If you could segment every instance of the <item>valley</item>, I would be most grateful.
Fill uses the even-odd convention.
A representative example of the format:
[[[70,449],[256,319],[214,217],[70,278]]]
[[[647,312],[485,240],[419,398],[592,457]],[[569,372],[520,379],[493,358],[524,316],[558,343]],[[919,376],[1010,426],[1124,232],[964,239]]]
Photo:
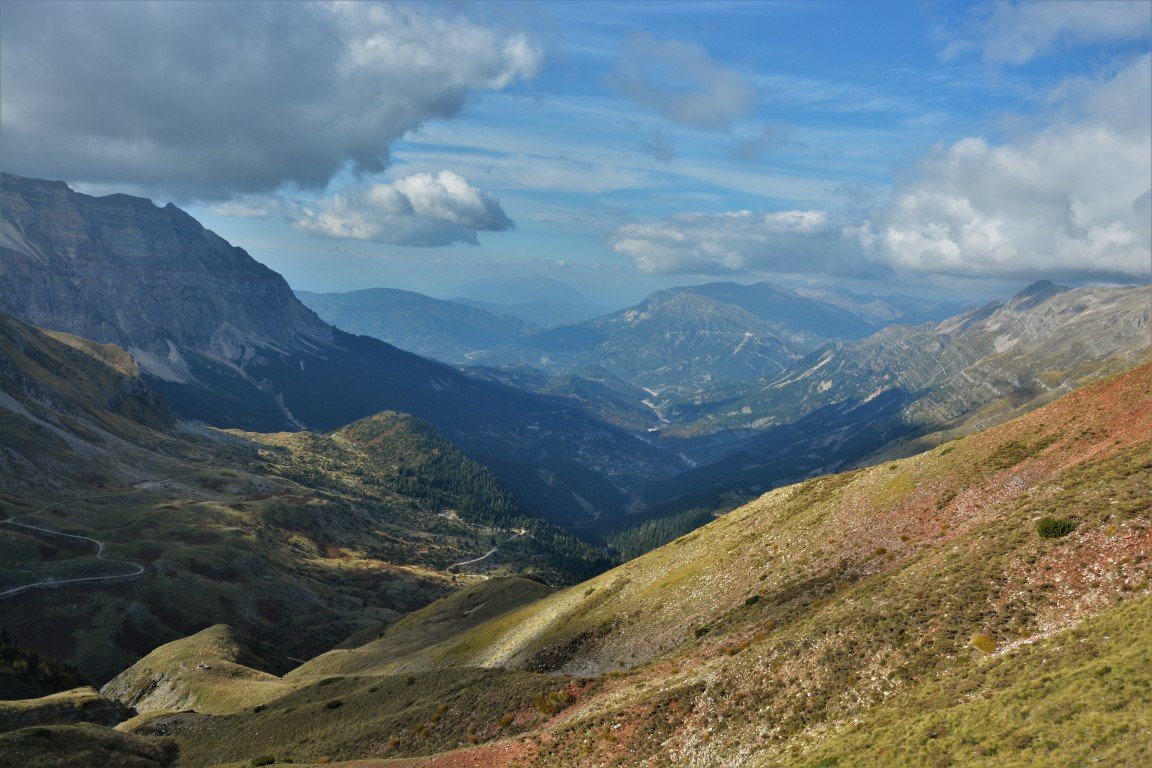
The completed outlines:
[[[182,765],[237,765],[267,755],[280,762],[373,765],[717,765],[796,766],[919,762],[972,764],[1046,764],[1098,760],[1119,765],[1140,765],[1152,744],[1141,736],[1152,699],[1139,671],[1148,665],[1149,518],[1152,366],[1146,365],[1067,395],[1025,416],[910,458],[781,488],[676,541],[560,593],[521,579],[489,579],[308,661],[284,675],[253,661],[251,642],[218,627],[163,647],[113,681],[103,693],[142,712],[119,728],[120,737],[177,743]],[[140,697],[159,677],[171,687],[163,700]],[[1070,521],[1053,532],[1042,523],[1053,515]],[[173,695],[193,712],[172,712]]]
[[[0,0],[0,768],[1147,768],[1152,765],[1152,3],[1147,0],[959,0],[955,2],[341,1]]]

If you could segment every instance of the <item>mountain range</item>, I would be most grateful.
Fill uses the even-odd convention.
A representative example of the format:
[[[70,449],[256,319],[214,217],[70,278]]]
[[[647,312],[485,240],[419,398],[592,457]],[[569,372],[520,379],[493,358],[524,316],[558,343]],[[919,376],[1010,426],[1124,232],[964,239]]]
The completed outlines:
[[[1141,737],[1152,698],[1141,681],[1152,659],[1152,599],[1149,595],[1149,449],[1152,444],[1152,364],[1072,392],[1030,414],[910,458],[780,488],[686,536],[582,584],[554,592],[515,577],[478,583],[282,673],[269,650],[226,627],[214,627],[157,649],[105,686],[101,695],[141,713],[119,726],[111,751],[147,746],[177,750],[183,766],[285,763],[360,765],[465,766],[737,765],[797,768],[816,766],[1144,764],[1152,755],[1152,742]],[[97,738],[90,727],[59,725],[60,741]],[[29,735],[0,736],[0,745],[27,750]]]
[[[381,291],[305,298],[418,343],[450,349],[472,316],[473,331],[513,336],[455,368],[331,326],[298,300],[282,278],[178,210],[124,195],[86,197],[59,183],[3,175],[0,214],[0,356],[0,594],[5,616],[0,670],[7,686],[37,692],[87,678],[101,685],[0,704],[0,764],[113,762],[146,767],[407,760],[407,766],[706,765],[797,766],[924,764],[1143,764],[1152,754],[1140,738],[1152,700],[1136,682],[1149,664],[1149,447],[1152,443],[1152,332],[1148,286],[1067,288],[1041,280],[1006,301],[964,310],[900,297],[721,283],[662,291],[624,311],[545,330],[415,294]]]
[[[574,323],[607,314],[610,308],[588,298],[566,283],[539,275],[517,278],[489,278],[471,281],[453,291],[453,301],[487,310],[496,315],[515,317],[533,325],[545,328]]]
[[[481,308],[429,297],[415,292],[384,288],[374,288],[344,293],[318,293],[295,291],[301,302],[326,322],[349,333],[374,337],[406,351],[451,364],[463,364],[481,352],[513,342],[538,330],[536,326],[512,316],[500,316]]]
[[[117,347],[38,329],[0,314],[0,509],[0,591],[7,630],[23,645],[72,664],[99,681],[158,644],[200,629],[205,621],[230,621],[244,632],[268,640],[288,632],[294,639],[277,643],[291,655],[308,655],[364,626],[412,610],[482,573],[533,573],[556,584],[585,578],[612,564],[607,556],[527,513],[493,474],[468,459],[427,425],[408,415],[385,411],[325,434],[304,432],[269,434],[209,429],[179,422],[142,377],[133,359]],[[80,593],[60,587],[75,579]]]
[[[137,359],[144,377],[180,417],[217,426],[266,431],[307,428],[327,431],[383,410],[402,411],[427,420],[464,451],[496,472],[534,513],[562,522],[587,517],[590,506],[609,514],[620,513],[642,486],[677,471],[684,462],[560,398],[531,393],[474,377],[368,337],[351,335],[327,325],[295,298],[284,279],[206,229],[176,206],[157,207],[149,200],[122,195],[94,197],[76,193],[63,184],[4,174],[0,181],[0,310],[38,326],[121,346]]]
[[[683,530],[666,520],[681,515],[685,526],[700,524],[706,513],[784,483],[915,450],[1043,403],[1062,391],[1145,359],[1149,349],[1145,288],[1064,289],[1042,281],[1011,300],[916,326],[892,321],[948,313],[954,305],[836,291],[792,290],[773,285],[716,283],[657,292],[635,307],[584,322],[530,334],[513,343],[471,356],[471,367],[457,369],[327,325],[297,299],[281,277],[213,234],[177,208],[119,194],[98,198],[75,193],[63,184],[4,175],[0,230],[0,309],[37,325],[129,349],[148,385],[181,419],[250,430],[331,430],[383,410],[412,413],[495,473],[527,512],[566,527],[597,546],[657,519],[667,536]],[[407,319],[398,336],[437,326],[458,342],[466,307],[412,295],[370,291],[323,300],[331,307],[364,305],[364,323],[386,302]]]

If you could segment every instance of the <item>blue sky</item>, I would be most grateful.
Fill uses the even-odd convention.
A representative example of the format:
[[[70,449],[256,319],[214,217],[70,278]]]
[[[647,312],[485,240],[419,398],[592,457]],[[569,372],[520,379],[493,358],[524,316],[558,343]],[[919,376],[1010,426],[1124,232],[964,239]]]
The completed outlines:
[[[118,189],[174,202],[305,290],[344,290],[385,285],[445,296],[464,281],[488,275],[546,274],[620,306],[658,287],[722,279],[841,284],[860,289],[985,298],[1045,277],[1067,281],[1148,281],[1152,201],[1152,140],[1149,133],[1152,3],[687,2],[424,5],[194,4],[27,4],[5,3],[1,165],[14,172],[63,178],[94,194]],[[110,76],[72,95],[63,84],[85,79],[70,27],[105,31],[86,53],[105,62]],[[188,35],[199,25],[214,38],[225,24],[236,42],[209,52],[171,50],[142,41]],[[45,90],[100,101],[80,117],[44,100]],[[318,24],[330,24],[338,50],[306,37]],[[44,123],[66,117],[74,133],[45,136]],[[113,82],[116,66],[133,67],[133,86]],[[53,52],[64,61],[33,82]]]

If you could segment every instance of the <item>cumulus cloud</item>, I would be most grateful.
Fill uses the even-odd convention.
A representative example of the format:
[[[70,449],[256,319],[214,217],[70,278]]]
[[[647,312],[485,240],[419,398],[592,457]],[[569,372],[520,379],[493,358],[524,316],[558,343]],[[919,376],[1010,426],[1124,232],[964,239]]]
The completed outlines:
[[[1022,64],[1062,47],[1088,44],[1121,42],[1146,39],[1152,22],[1152,4],[1144,0],[1033,0],[1024,2],[994,2],[974,7],[970,33],[949,44],[943,52],[944,59],[952,58],[965,51],[976,49],[981,51],[983,59],[992,63],[1016,65]]]
[[[1077,117],[997,146],[981,138],[968,138],[944,148],[923,162],[916,179],[896,190],[892,207],[878,224],[869,244],[895,266],[913,271],[978,276],[1107,276],[1148,277],[1152,260],[1152,133],[1152,58],[1145,54],[1093,88],[1078,80],[1070,90],[1079,97],[1069,109]]]
[[[704,48],[694,43],[675,40],[657,40],[645,34],[638,34],[626,39],[613,74],[613,81],[623,94],[637,104],[652,109],[670,121],[703,130],[728,130],[736,122],[751,115],[755,105],[756,93],[735,71],[724,67],[709,56]]]
[[[616,229],[609,245],[647,272],[707,274],[769,272],[794,273],[814,272],[880,278],[894,270],[904,273],[986,279],[1148,280],[1152,275],[1152,55],[1144,54],[1103,79],[1074,78],[1059,85],[1050,96],[1049,125],[996,144],[983,137],[968,137],[938,150],[919,164],[916,175],[896,186],[887,202],[879,202],[872,190],[848,186],[840,188],[846,220],[822,211],[687,213]]]
[[[496,198],[488,192],[471,186],[465,178],[450,171],[441,171],[435,174],[422,173],[406,177],[389,184],[376,184],[319,200],[315,205],[300,207],[294,223],[298,229],[337,238],[367,240],[402,245],[432,247],[463,243],[477,244],[477,231],[504,231],[514,226]]]
[[[266,192],[286,185],[312,189],[323,187],[346,166],[359,173],[384,170],[392,143],[426,121],[456,116],[472,93],[506,88],[515,81],[533,76],[541,61],[541,50],[525,34],[492,28],[466,18],[447,6],[361,3],[173,2],[4,2],[0,27],[0,128],[7,171],[83,182],[125,184],[178,199],[222,200],[238,192]]]
[[[628,257],[644,272],[663,274],[697,274],[712,275],[759,272],[802,273],[824,273],[862,277],[886,274],[890,270],[866,257],[854,228],[835,221],[826,211],[798,211],[776,212],[740,211],[715,214],[685,213],[650,222],[632,223],[616,229],[610,237],[610,245],[616,252]]]

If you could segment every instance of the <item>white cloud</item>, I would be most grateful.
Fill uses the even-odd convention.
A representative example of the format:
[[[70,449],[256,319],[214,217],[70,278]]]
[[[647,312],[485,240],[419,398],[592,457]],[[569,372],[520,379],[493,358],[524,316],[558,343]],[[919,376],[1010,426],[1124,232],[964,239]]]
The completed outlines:
[[[973,136],[941,148],[921,163],[915,177],[894,188],[890,203],[880,204],[850,192],[847,208],[857,223],[845,223],[823,211],[687,213],[616,228],[609,240],[611,247],[648,273],[707,274],[768,272],[884,276],[894,268],[908,275],[990,279],[1148,279],[1152,270],[1152,56],[1145,54],[1102,80],[1071,79],[1052,91],[1050,125],[998,144]]]
[[[917,179],[897,189],[891,210],[877,224],[873,244],[893,266],[914,271],[977,276],[1051,275],[1148,277],[1152,260],[1152,223],[1148,203],[1152,191],[1152,59],[1145,54],[1105,81],[1091,85],[1081,79],[1057,92],[1077,96],[1066,111],[1075,118],[996,146],[981,138],[967,138],[945,148],[923,162]]]
[[[946,60],[968,50],[980,49],[983,59],[993,63],[1019,65],[1063,47],[1100,43],[1111,43],[1147,39],[1152,21],[1152,4],[1145,0],[1063,0],[1059,2],[1033,0],[1022,2],[993,2],[974,7],[971,34],[949,44],[942,55]]]
[[[285,185],[312,189],[324,187],[336,173],[349,166],[358,173],[383,171],[393,142],[427,121],[454,117],[474,93],[501,89],[534,75],[543,59],[539,47],[522,33],[497,29],[462,16],[458,6],[361,3],[251,2],[176,3],[108,2],[3,3],[0,30],[0,122],[6,170],[79,182],[118,184],[177,199],[223,200],[237,193],[269,192]]]
[[[735,72],[716,63],[699,44],[675,40],[660,41],[643,33],[629,38],[625,43],[613,75],[614,84],[635,104],[653,109],[668,120],[702,130],[728,130],[736,122],[751,115],[755,106],[756,92]]]
[[[887,269],[866,259],[854,229],[836,222],[824,211],[798,211],[776,212],[740,211],[715,214],[687,213],[671,216],[657,221],[628,224],[615,230],[610,237],[610,245],[616,252],[628,257],[644,272],[663,274],[703,274],[707,275],[754,272],[823,273],[860,276],[881,274]]]
[[[298,229],[336,238],[367,240],[402,245],[432,247],[461,243],[477,243],[477,231],[504,231],[514,226],[492,194],[472,186],[461,176],[449,170],[433,174],[422,173],[406,177],[389,184],[378,184],[325,198],[298,210],[294,224]]]

